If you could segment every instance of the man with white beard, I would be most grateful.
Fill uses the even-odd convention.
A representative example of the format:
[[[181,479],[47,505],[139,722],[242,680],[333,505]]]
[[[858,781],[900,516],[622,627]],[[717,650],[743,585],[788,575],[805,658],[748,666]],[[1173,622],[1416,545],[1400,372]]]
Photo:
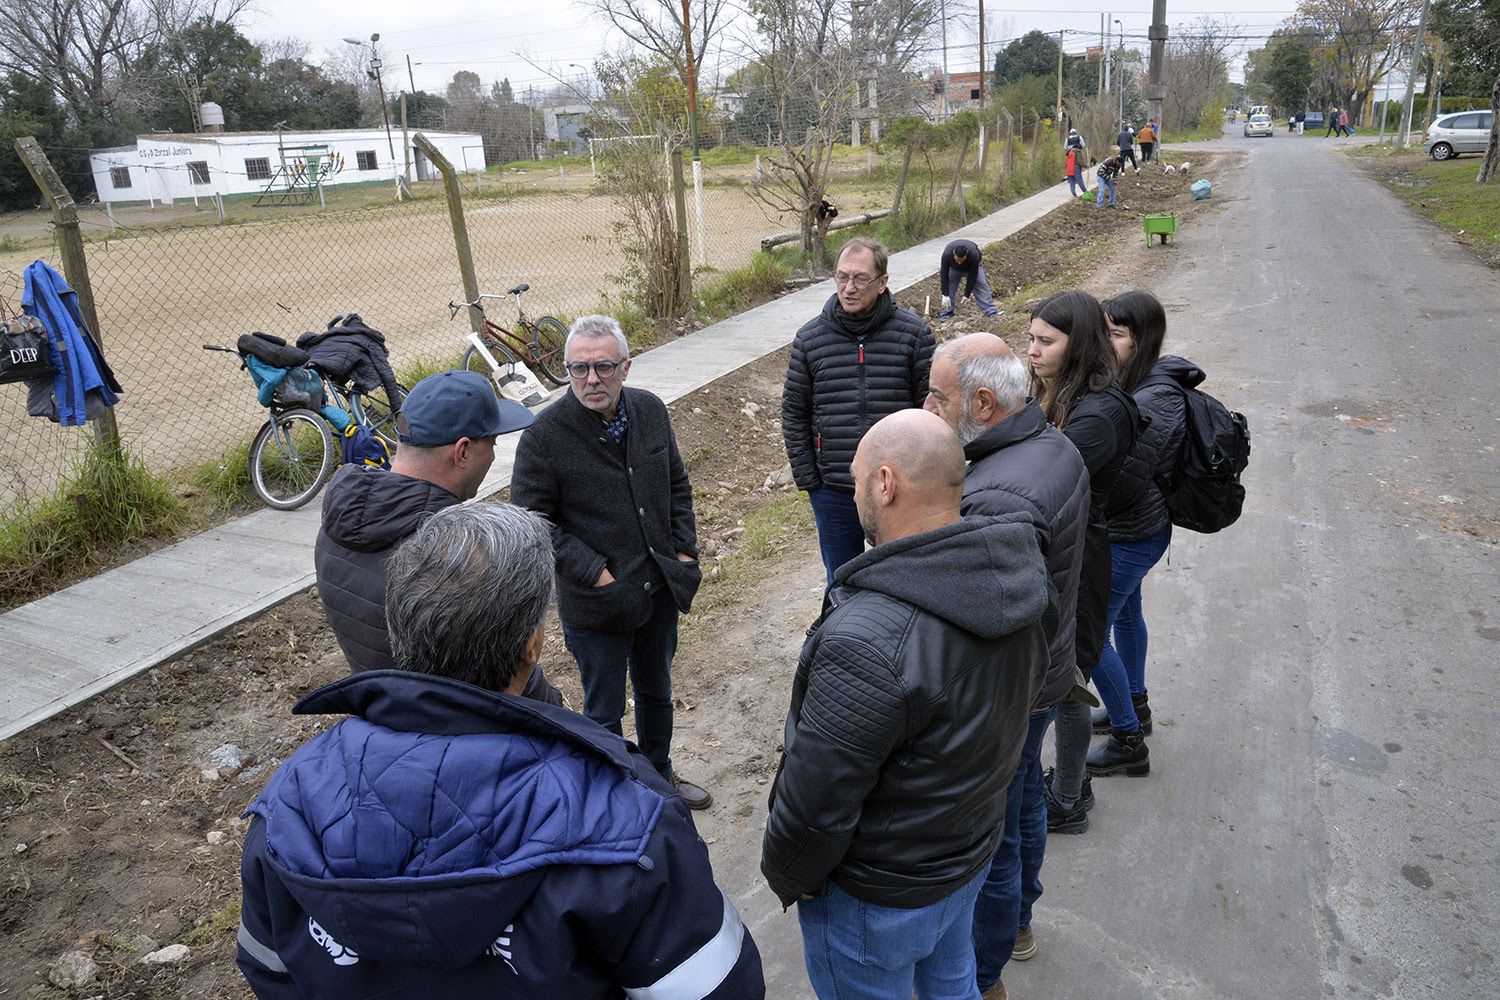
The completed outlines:
[[[964,516],[1027,512],[1036,521],[1056,604],[1046,621],[1050,662],[1031,713],[1028,737],[1008,794],[1003,837],[977,901],[973,926],[979,986],[986,998],[1004,998],[1000,975],[1008,959],[1027,960],[1038,950],[1030,928],[1032,906],[1043,890],[1039,878],[1050,821],[1040,760],[1043,736],[1061,701],[1087,693],[1075,664],[1076,606],[1090,498],[1088,470],[1073,444],[1046,420],[1037,404],[1027,398],[1028,372],[999,336],[977,332],[943,344],[935,353],[924,408],[944,418],[958,433],[968,464],[960,510]],[[1056,832],[1083,832],[1092,795],[1087,791],[1066,824],[1051,824]]]

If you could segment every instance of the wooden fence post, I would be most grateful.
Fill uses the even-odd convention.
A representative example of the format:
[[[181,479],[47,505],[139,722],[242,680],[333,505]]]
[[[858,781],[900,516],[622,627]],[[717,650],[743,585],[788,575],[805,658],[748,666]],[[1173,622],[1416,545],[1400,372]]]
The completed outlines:
[[[413,146],[419,147],[441,174],[466,302],[476,302],[480,293],[464,216],[458,171],[446,156],[421,132],[412,137]],[[483,332],[483,314],[477,306],[471,306],[468,310],[472,332],[479,333]]]
[[[955,168],[953,180],[945,204],[945,208],[951,205],[961,184],[962,172],[971,138],[966,134],[963,143]],[[960,215],[961,221],[966,223],[966,212],[961,199],[960,201]]]
[[[901,205],[910,165],[916,145],[916,140],[914,136],[907,144],[890,213],[892,217],[900,220]]]
[[[104,341],[99,324],[75,202],[35,138],[27,136],[14,141],[18,156],[51,206],[65,277],[77,295],[80,314],[102,351]],[[101,450],[110,457],[118,457],[120,453],[120,438],[113,408],[105,408],[103,414],[91,420],[96,440]]]

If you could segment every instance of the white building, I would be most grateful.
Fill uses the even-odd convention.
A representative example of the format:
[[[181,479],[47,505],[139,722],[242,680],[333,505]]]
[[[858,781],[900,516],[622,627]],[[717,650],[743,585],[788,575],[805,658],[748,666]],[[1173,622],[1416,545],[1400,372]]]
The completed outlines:
[[[315,174],[324,186],[393,180],[405,165],[400,130],[352,129],[311,132],[209,132],[193,134],[154,134],[139,136],[134,146],[95,150],[89,157],[100,203],[162,202],[208,196],[253,194],[296,187],[309,188],[309,177]],[[460,170],[473,171],[485,168],[483,145],[478,133],[422,132]],[[415,145],[411,150],[415,180],[436,177],[436,170]]]

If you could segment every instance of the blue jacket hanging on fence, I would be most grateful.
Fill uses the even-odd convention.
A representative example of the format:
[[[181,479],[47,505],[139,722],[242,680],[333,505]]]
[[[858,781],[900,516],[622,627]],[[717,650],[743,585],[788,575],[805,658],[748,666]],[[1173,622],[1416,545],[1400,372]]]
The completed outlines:
[[[27,411],[36,416],[47,416],[66,426],[81,426],[89,419],[101,415],[101,409],[114,406],[123,390],[79,312],[77,294],[60,274],[43,261],[36,260],[24,270],[22,304],[24,312],[39,319],[47,330],[54,361],[60,371],[50,385],[51,400],[46,399],[45,382],[33,386]]]

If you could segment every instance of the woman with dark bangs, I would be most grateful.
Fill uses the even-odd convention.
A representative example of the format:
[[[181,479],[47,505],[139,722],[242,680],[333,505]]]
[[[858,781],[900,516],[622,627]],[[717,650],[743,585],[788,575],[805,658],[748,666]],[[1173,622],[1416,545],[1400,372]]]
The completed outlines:
[[[1120,386],[1132,395],[1148,423],[1129,452],[1107,507],[1112,567],[1104,643],[1093,679],[1105,706],[1093,714],[1093,731],[1109,735],[1109,740],[1089,752],[1087,766],[1090,776],[1146,774],[1150,768],[1143,739],[1153,731],[1145,678],[1148,633],[1142,609],[1141,587],[1144,579],[1165,552],[1171,540],[1172,526],[1165,499],[1157,482],[1175,477],[1185,435],[1185,397],[1176,382],[1156,377],[1193,366],[1179,358],[1161,356],[1167,321],[1160,302],[1149,292],[1131,290],[1104,303],[1110,339],[1118,364]]]
[[[1108,338],[1106,314],[1098,301],[1086,292],[1066,291],[1046,299],[1032,312],[1028,352],[1032,370],[1032,392],[1047,419],[1066,435],[1082,455],[1090,477],[1091,499],[1077,603],[1077,662],[1086,679],[1091,675],[1103,647],[1111,581],[1110,548],[1106,504],[1136,436],[1139,417],[1135,402],[1116,382],[1116,360]],[[1082,701],[1066,700],[1058,706],[1056,768],[1046,786],[1049,832],[1080,833],[1087,829],[1086,811],[1094,804],[1084,768],[1090,736],[1090,711]],[[1136,736],[1144,763],[1145,746]]]

